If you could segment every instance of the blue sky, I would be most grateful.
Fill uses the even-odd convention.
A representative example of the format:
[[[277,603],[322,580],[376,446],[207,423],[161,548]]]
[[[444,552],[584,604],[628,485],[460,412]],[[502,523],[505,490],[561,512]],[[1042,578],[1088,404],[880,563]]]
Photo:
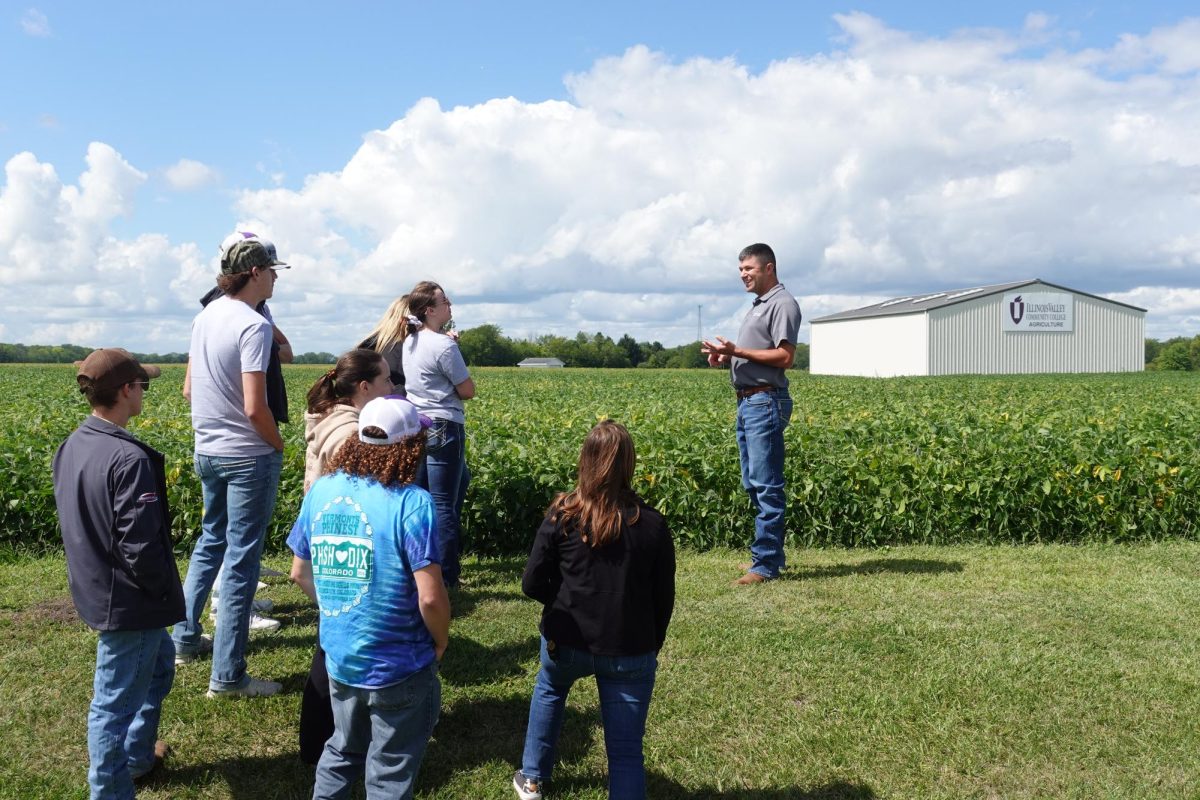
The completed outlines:
[[[455,297],[460,327],[496,321],[512,335],[584,330],[678,343],[695,337],[695,306],[705,307],[706,333],[730,333],[744,307],[731,256],[746,242],[766,238],[780,249],[781,273],[810,317],[897,294],[1037,276],[1150,308],[1149,336],[1200,331],[1194,139],[1200,28],[1184,3],[1060,3],[1027,7],[906,3],[758,3],[126,4],[0,3],[0,159],[8,165],[0,189],[0,339],[183,350],[194,297],[211,282],[217,244],[234,226],[260,228],[297,267],[279,285],[275,316],[302,349],[342,350],[415,280],[433,277]]]

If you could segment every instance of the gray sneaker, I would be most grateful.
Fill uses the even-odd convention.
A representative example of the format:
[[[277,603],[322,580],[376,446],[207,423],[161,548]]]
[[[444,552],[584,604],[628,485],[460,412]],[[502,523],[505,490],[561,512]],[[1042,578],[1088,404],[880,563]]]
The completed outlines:
[[[277,694],[282,688],[282,684],[272,681],[260,680],[249,676],[247,683],[240,688],[228,690],[214,690],[210,688],[207,693],[207,697],[211,699],[220,698],[251,697],[267,697]]]
[[[261,598],[255,597],[252,601],[252,611],[256,613],[266,614],[271,612],[274,607],[273,601],[269,598]],[[214,597],[210,609],[210,616],[215,619],[218,613],[219,607],[219,599]]]
[[[540,781],[526,777],[519,769],[513,776],[513,786],[520,800],[542,800],[542,785]]]
[[[211,653],[213,649],[213,637],[207,634],[202,634],[195,650],[191,652],[184,652],[176,651],[175,660],[176,667],[182,666],[197,660],[203,656]]]

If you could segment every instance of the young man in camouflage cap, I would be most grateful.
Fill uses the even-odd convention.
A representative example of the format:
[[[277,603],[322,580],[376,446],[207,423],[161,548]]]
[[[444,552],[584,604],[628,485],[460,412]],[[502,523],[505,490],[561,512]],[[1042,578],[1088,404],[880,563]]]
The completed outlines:
[[[253,595],[258,581],[263,540],[273,511],[282,461],[283,440],[267,402],[266,379],[272,340],[272,325],[254,309],[272,296],[278,269],[288,268],[254,238],[232,244],[222,258],[218,284],[225,295],[209,303],[194,319],[184,393],[189,398],[195,439],[195,467],[202,484],[204,504],[202,532],[192,553],[184,587],[186,619],[173,629],[178,665],[192,661],[208,648],[202,634],[202,614],[222,562],[221,610],[211,645],[213,658],[208,697],[269,696],[281,690],[280,683],[253,678],[247,673],[245,657]]]

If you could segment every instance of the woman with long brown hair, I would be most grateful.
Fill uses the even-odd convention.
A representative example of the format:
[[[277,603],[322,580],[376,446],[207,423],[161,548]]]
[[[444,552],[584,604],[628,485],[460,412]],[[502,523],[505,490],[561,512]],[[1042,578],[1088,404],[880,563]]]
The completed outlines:
[[[540,667],[533,692],[521,769],[514,774],[513,785],[521,800],[538,800],[555,764],[557,741],[570,688],[579,677],[596,676],[609,768],[609,798],[622,800],[646,797],[642,741],[657,668],[657,654],[664,641],[674,607],[675,546],[663,517],[633,492],[631,485],[636,463],[634,444],[624,425],[605,419],[590,431],[580,451],[577,488],[554,498],[537,533],[521,584],[525,594],[542,603]]]
[[[382,353],[358,347],[341,355],[334,367],[324,374],[312,385],[307,395],[307,412],[305,416],[305,435],[306,445],[304,490],[306,493],[337,449],[356,430],[359,411],[372,399],[391,394],[393,390],[388,363]]]

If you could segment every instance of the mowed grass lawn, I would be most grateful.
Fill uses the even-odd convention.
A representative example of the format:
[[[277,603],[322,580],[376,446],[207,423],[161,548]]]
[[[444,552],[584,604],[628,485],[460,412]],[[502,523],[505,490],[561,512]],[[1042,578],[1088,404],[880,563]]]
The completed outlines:
[[[676,615],[663,652],[645,746],[652,798],[1200,798],[1200,544],[1176,542],[1141,546],[964,547],[794,551],[786,578],[764,586],[732,588],[739,552],[681,553]],[[7,798],[84,797],[86,763],[85,718],[90,695],[95,639],[70,610],[62,558],[48,557],[0,566],[0,795]],[[505,798],[513,796],[508,781],[519,758],[536,659],[537,605],[519,594],[520,559],[467,563],[443,670],[444,710],[419,779],[421,798]],[[296,758],[295,725],[316,617],[297,589],[271,578],[282,631],[253,637],[248,658],[253,675],[283,680],[285,693],[266,700],[215,702],[204,698],[209,661],[181,668],[164,710],[161,735],[176,747],[168,770],[140,798],[299,798],[309,796],[312,771]],[[572,694],[551,798],[605,798],[605,764],[595,688],[585,682]],[[266,562],[283,570],[286,558],[275,555]]]

